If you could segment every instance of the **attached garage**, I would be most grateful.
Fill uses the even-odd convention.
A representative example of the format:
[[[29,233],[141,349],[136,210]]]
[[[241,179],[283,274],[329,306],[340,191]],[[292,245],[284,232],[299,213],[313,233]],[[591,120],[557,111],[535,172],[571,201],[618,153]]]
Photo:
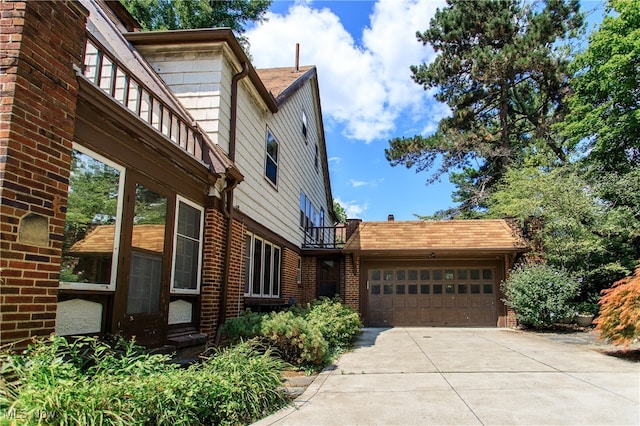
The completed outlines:
[[[526,244],[517,231],[504,220],[463,220],[457,221],[361,222],[345,246],[345,251],[350,253],[359,265],[359,281],[360,309],[367,326],[506,326],[506,311],[499,285],[519,255],[527,250]]]

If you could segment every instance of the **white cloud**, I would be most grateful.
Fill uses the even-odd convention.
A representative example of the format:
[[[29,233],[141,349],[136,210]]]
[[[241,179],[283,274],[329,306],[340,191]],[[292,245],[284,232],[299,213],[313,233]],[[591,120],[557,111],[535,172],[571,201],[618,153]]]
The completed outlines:
[[[335,201],[339,203],[344,209],[348,218],[351,219],[362,218],[362,214],[367,210],[368,206],[367,204],[363,205],[358,204],[356,201],[342,201],[339,197],[335,197]]]
[[[377,187],[379,183],[383,182],[384,180],[383,178],[379,178],[381,179],[367,181],[363,181],[352,179],[348,180],[354,188],[362,187],[364,186]]]
[[[353,38],[345,29],[337,16],[328,9],[314,9],[312,2],[296,2],[285,15],[269,13],[266,21],[247,31],[254,63],[259,68],[294,65],[295,43],[300,43],[300,61],[302,65],[317,65],[325,120],[328,127],[341,126],[346,137],[367,142],[379,139],[387,139],[394,134],[396,120],[403,115],[421,113],[421,120],[431,120],[425,113],[425,105],[432,97],[411,80],[409,66],[430,61],[434,53],[416,40],[415,33],[426,29],[433,14],[443,3],[432,0],[378,0],[370,17],[370,26],[362,32],[362,45],[357,45]]]

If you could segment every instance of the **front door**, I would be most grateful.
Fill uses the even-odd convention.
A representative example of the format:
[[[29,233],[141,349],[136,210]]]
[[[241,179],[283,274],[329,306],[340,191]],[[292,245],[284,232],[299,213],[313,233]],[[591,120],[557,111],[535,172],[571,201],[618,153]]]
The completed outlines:
[[[167,326],[169,278],[170,274],[171,232],[170,226],[172,222],[167,220],[173,210],[172,198],[158,188],[138,177],[135,182],[128,182],[128,194],[135,194],[127,198],[127,220],[123,227],[123,234],[129,234],[127,247],[123,251],[122,268],[115,296],[114,319],[118,333],[128,337],[134,337],[137,343],[148,346],[155,346],[163,344],[166,338]]]
[[[332,298],[340,294],[340,262],[339,258],[328,258],[322,259],[322,258],[318,260],[318,280],[317,297],[327,297]]]

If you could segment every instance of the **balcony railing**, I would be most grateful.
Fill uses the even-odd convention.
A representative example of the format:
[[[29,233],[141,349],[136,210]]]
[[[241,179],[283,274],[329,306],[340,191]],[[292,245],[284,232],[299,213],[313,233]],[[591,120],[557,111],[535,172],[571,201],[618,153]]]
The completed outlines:
[[[305,230],[305,237],[303,245],[303,248],[308,249],[341,249],[344,245],[346,241],[346,227],[342,223],[333,227],[310,227]]]
[[[128,70],[104,49],[96,39],[90,35],[86,44],[84,63],[84,76],[102,90],[162,134],[173,143],[199,160],[203,162],[203,141],[200,132],[194,127],[182,120],[178,114],[156,96]]]

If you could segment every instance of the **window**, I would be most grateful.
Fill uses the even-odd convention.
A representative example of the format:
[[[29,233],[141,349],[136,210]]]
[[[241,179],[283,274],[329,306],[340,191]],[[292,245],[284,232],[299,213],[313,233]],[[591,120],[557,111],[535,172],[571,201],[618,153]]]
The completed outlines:
[[[326,217],[324,208],[316,209],[315,207],[302,191],[300,193],[300,212],[299,216],[300,222],[300,227],[304,229],[307,235],[308,239],[314,242],[324,242],[325,237],[323,228],[326,226]]]
[[[247,234],[245,242],[245,296],[250,297],[279,297],[280,287],[281,248],[267,241],[252,234]]]
[[[275,138],[272,134],[271,131],[267,130],[266,151],[265,175],[269,181],[271,181],[275,185],[277,185],[278,157],[278,144]]]
[[[317,172],[319,169],[319,148],[317,144],[315,146],[315,151],[314,164]]]
[[[124,168],[74,143],[69,189],[60,279],[62,287],[93,290],[114,290],[116,283],[116,276],[125,174]]]
[[[302,132],[305,139],[306,142],[308,129],[307,126],[307,117],[305,112],[303,110],[302,115]]]
[[[192,203],[178,196],[178,204],[176,210],[174,244],[173,273],[171,293],[198,293],[200,286],[200,270],[202,262],[203,222],[203,208]]]

